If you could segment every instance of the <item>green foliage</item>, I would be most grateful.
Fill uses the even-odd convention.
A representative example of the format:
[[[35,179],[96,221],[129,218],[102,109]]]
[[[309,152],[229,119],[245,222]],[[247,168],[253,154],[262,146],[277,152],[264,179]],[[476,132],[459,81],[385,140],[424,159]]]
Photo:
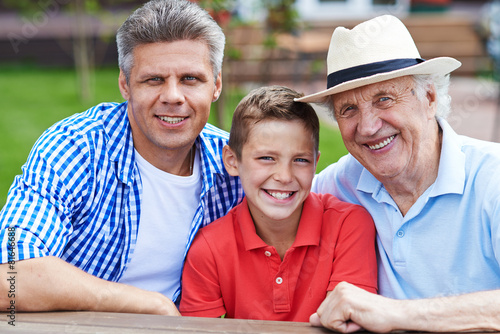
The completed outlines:
[[[2,94],[0,101],[0,160],[0,208],[5,203],[7,191],[16,175],[21,173],[21,167],[25,162],[31,148],[38,137],[52,124],[75,113],[81,112],[100,102],[111,101],[123,101],[117,85],[118,68],[101,69],[95,72],[96,90],[96,97],[87,103],[83,103],[79,100],[77,75],[73,69],[40,69],[31,67],[10,65],[1,65],[0,70],[0,90]]]
[[[231,12],[235,7],[236,1],[234,0],[200,0],[198,1],[197,1],[200,6],[201,7],[210,12],[215,12],[215,13],[223,11],[227,11]]]
[[[268,27],[272,33],[291,33],[295,32],[298,28],[299,24],[299,15],[294,6],[296,0],[262,0],[264,8],[266,8],[268,13],[267,21]]]
[[[267,33],[264,42],[264,46],[268,49],[273,49],[277,47],[276,35],[284,33],[287,34],[293,34],[297,32],[300,26],[299,15],[294,5],[296,0],[261,0],[263,7],[267,10],[266,29]]]

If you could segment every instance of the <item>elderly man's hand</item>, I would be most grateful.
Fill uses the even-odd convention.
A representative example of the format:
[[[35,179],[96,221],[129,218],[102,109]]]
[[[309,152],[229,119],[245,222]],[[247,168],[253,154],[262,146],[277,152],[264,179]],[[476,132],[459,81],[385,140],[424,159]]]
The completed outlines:
[[[314,326],[322,326],[332,330],[344,333],[351,333],[363,329],[374,332],[389,332],[398,328],[395,322],[399,317],[398,301],[380,296],[366,291],[346,282],[342,282],[337,285],[335,289],[329,293],[318,309],[317,312],[310,317],[310,323]]]

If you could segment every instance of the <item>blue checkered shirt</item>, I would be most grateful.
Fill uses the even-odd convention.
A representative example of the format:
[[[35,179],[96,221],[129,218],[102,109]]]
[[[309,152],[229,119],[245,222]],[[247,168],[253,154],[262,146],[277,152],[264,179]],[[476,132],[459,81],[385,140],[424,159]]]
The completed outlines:
[[[35,144],[23,168],[23,174],[16,177],[9,191],[7,202],[0,214],[0,233],[1,263],[8,262],[9,231],[15,230],[15,260],[47,256],[59,257],[89,273],[105,280],[118,281],[124,270],[136,243],[140,213],[140,204],[142,188],[140,176],[135,160],[132,135],[127,115],[127,102],[120,104],[112,103],[100,104],[83,113],[74,115],[57,123],[46,131]],[[196,140],[197,150],[201,152],[202,188],[199,205],[194,216],[185,255],[198,229],[223,216],[242,199],[243,193],[239,179],[227,174],[221,160],[223,146],[227,143],[228,133],[208,124]]]

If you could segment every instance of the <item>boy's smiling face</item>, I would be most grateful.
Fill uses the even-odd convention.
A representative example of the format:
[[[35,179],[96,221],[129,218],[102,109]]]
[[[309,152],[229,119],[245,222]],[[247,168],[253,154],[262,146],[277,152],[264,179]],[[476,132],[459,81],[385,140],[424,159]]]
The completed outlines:
[[[287,222],[298,223],[304,201],[309,194],[319,155],[315,150],[312,133],[306,129],[300,120],[281,120],[269,119],[253,124],[248,138],[242,149],[241,160],[236,159],[235,154],[228,154],[230,148],[226,146],[224,154],[225,163],[229,173],[240,177],[251,214],[255,223],[273,224],[277,222]]]

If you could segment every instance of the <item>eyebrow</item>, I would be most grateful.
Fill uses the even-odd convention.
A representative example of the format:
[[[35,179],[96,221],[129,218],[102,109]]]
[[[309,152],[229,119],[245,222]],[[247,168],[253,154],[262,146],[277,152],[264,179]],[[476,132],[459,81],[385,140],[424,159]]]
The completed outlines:
[[[190,76],[199,78],[202,80],[208,80],[207,76],[203,71],[193,70],[186,70],[188,71],[184,71],[180,72],[180,77],[186,77]],[[161,71],[148,70],[142,74],[139,74],[138,78],[140,79],[144,79],[154,77],[158,77],[162,78],[166,77],[164,73],[163,75]],[[170,76],[169,74],[167,77]]]

